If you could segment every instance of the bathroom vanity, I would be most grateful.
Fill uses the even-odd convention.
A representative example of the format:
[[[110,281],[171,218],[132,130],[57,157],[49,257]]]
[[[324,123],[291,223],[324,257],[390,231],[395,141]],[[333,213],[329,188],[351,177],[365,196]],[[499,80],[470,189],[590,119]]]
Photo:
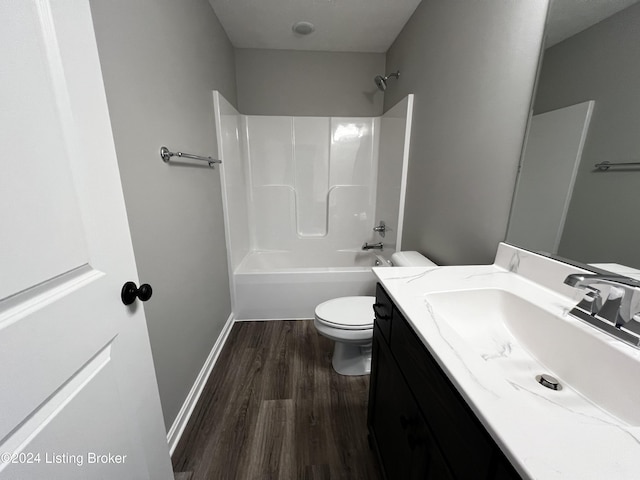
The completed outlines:
[[[562,282],[570,274],[584,272],[578,268],[501,243],[494,265],[421,268],[414,267],[373,269],[379,280],[376,299],[368,421],[370,444],[387,479],[567,479],[637,479],[640,438],[640,352],[568,314],[585,293]],[[542,374],[555,376],[561,384],[560,391],[549,388],[538,377]]]
[[[371,444],[388,479],[516,479],[520,478],[439,366],[380,284],[377,284],[374,331],[368,420]]]

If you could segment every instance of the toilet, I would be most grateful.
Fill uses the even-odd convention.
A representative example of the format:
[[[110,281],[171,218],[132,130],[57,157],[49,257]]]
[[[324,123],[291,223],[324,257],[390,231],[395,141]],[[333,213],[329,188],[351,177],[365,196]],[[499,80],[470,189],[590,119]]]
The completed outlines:
[[[332,366],[338,374],[352,376],[369,374],[371,367],[371,357],[374,317],[373,308],[375,296],[349,296],[332,299],[319,304],[315,310],[314,324],[319,333],[335,342],[332,360]],[[390,258],[394,266],[435,266],[437,265],[416,251],[395,252]]]

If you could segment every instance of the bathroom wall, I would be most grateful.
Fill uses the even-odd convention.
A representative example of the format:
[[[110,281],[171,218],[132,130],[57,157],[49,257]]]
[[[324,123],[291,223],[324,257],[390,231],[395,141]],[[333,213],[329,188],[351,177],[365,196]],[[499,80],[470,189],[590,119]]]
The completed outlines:
[[[360,53],[251,49],[235,49],[239,112],[250,115],[332,116],[377,116],[382,114],[383,94],[375,86],[373,78],[385,71],[385,53]]]
[[[640,223],[635,220],[640,199],[638,184],[640,173],[637,169],[625,171],[621,170],[604,173],[594,172],[594,164],[606,160],[612,162],[640,162],[640,137],[637,132],[640,121],[640,19],[640,4],[636,4],[545,51],[534,112],[543,112],[593,99],[595,106],[576,181],[558,254],[584,262],[616,262],[636,267],[640,266],[640,249],[637,242],[640,237]]]
[[[159,159],[158,148],[166,144],[170,149],[211,156],[216,150],[211,91],[218,88],[232,103],[236,102],[234,50],[207,0],[112,0],[106,1],[92,0],[91,5],[110,114],[136,259],[141,281],[150,283],[154,290],[153,298],[144,304],[166,427],[170,427],[231,312],[229,292],[219,169],[212,170],[206,166],[166,165]]]
[[[371,240],[374,221],[375,190],[376,184],[379,119],[369,118],[335,117],[245,116],[250,217],[252,234],[252,250],[279,250],[311,252],[315,255],[338,250],[359,250],[363,242]]]
[[[378,234],[374,235],[376,242],[383,241],[385,248],[383,255],[389,260],[391,253],[402,248],[401,239],[406,189],[406,183],[413,104],[414,95],[409,95],[387,111],[381,118],[379,147],[375,221],[376,225],[381,221],[385,222],[386,231],[384,238]]]
[[[442,265],[489,263],[493,261],[498,242],[504,240],[517,171],[527,124],[548,6],[548,0],[522,2],[499,0],[469,1],[423,0],[387,53],[386,68],[389,72],[400,68],[401,76],[397,82],[390,82],[385,94],[385,111],[409,93],[415,93],[412,140],[409,167],[403,237],[403,249],[415,249]]]

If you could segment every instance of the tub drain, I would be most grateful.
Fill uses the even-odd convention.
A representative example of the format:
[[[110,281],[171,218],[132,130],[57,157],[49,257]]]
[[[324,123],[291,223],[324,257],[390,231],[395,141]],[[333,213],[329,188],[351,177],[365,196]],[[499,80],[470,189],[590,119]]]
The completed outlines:
[[[562,386],[557,379],[550,375],[546,374],[542,374],[535,377],[537,382],[546,387],[553,390],[561,390]]]

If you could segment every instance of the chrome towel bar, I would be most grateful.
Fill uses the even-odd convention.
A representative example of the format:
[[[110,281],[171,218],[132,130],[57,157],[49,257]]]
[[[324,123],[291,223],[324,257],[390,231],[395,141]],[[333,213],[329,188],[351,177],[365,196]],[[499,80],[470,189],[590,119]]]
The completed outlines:
[[[640,166],[640,162],[617,163],[611,163],[607,161],[605,161],[594,165],[596,168],[601,171],[605,171],[609,170],[610,167],[619,167],[636,166]]]
[[[221,160],[210,157],[206,157],[179,152],[172,152],[165,146],[160,147],[160,155],[163,162],[167,163],[170,161],[171,157],[176,156],[180,158],[186,158],[200,161],[204,161],[208,163],[210,168],[214,168],[214,164],[219,164],[223,162]]]

